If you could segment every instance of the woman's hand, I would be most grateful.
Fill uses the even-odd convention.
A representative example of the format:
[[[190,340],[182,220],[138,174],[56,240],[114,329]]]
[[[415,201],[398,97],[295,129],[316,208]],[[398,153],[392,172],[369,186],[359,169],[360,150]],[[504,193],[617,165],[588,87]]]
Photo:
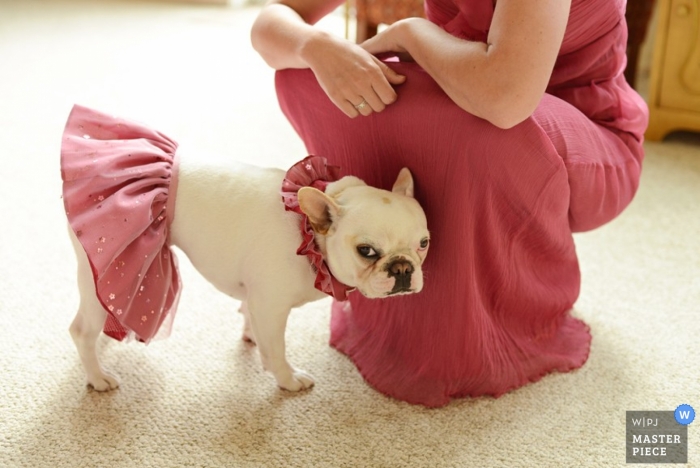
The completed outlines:
[[[409,23],[414,22],[427,21],[421,18],[408,18],[396,22],[389,26],[381,32],[363,42],[360,46],[366,51],[375,56],[397,56],[401,62],[414,62],[413,58],[405,48],[402,43],[402,38],[403,30]]]
[[[367,116],[374,112],[380,112],[396,100],[397,96],[393,86],[405,82],[405,76],[398,74],[382,61],[359,46],[346,40],[322,33],[317,40],[309,41],[301,54],[314,73],[321,87],[335,105],[347,115],[352,118],[362,115]]]
[[[344,0],[268,0],[252,27],[251,32],[252,45],[269,65],[278,70],[290,68],[310,68],[314,73],[321,87],[335,105],[350,117],[366,116],[374,112],[380,112],[397,98],[393,85],[404,83],[405,77],[395,72],[379,59],[356,44],[315,27],[317,21],[341,4]]]

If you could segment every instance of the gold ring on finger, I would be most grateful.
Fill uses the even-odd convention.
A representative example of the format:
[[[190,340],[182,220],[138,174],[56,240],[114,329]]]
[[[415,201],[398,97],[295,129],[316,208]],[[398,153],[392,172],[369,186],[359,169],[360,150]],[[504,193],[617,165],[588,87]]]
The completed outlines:
[[[367,101],[363,99],[363,101],[357,105],[354,105],[355,108],[359,111],[366,107],[368,105]]]

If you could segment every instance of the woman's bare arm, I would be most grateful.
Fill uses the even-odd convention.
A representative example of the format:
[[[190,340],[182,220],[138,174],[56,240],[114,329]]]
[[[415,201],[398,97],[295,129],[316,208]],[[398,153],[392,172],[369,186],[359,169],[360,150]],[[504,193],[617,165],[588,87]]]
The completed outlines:
[[[455,103],[467,111],[485,119],[502,128],[509,128],[523,121],[532,114],[542,98],[550,78],[563,38],[569,14],[570,0],[498,0],[486,43],[466,41],[453,36],[426,20],[418,18],[407,19],[394,24],[378,35],[361,45],[364,49],[374,54],[392,51],[407,53],[430,74]]]
[[[396,100],[396,93],[392,86],[403,82],[405,77],[396,73],[385,64],[359,46],[343,38],[332,35],[313,26],[320,19],[338,6],[343,0],[271,0],[265,6],[256,20],[251,31],[251,39],[253,46],[270,66],[276,69],[295,68],[311,68],[321,86],[332,101],[350,117],[380,111]],[[369,105],[359,110],[355,107],[364,101]]]

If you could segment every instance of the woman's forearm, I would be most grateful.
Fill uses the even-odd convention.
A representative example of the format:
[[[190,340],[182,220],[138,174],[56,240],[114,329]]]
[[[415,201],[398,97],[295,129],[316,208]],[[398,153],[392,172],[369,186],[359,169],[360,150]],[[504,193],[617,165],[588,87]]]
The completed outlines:
[[[479,116],[502,128],[510,128],[530,116],[539,104],[548,84],[562,41],[568,18],[570,0],[498,0],[486,42],[467,41],[452,35],[425,19],[413,18],[396,23],[362,45],[372,53],[391,51],[406,52],[431,75],[456,104],[472,114]]]
[[[337,1],[323,1],[310,3],[313,7],[307,11],[300,7],[296,10],[285,4],[273,2],[265,6],[254,23],[251,32],[251,42],[253,47],[270,66],[275,69],[296,68],[306,68],[310,66],[309,61],[319,54],[315,47],[320,47],[326,42],[338,40],[328,33],[312,25],[334,8]]]
[[[308,66],[302,58],[301,53],[311,34],[317,33],[313,27],[309,25],[295,12],[284,5],[273,4],[265,7],[254,23],[251,32],[251,42],[253,47],[270,66],[275,69],[296,68],[304,68]]]
[[[408,54],[432,76],[438,84],[455,103],[472,114],[490,120],[495,120],[497,96],[500,87],[497,81],[492,79],[491,75],[497,75],[493,61],[489,59],[489,47],[486,43],[465,41],[449,34],[439,27],[425,20],[416,19],[404,22],[397,31],[399,41]]]

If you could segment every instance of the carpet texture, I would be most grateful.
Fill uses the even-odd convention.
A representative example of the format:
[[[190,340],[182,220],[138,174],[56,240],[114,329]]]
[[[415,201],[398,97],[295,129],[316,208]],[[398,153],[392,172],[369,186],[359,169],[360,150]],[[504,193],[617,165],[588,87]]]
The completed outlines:
[[[329,347],[329,300],[324,300],[293,311],[288,331],[290,361],[317,377],[315,389],[294,395],[277,390],[272,377],[262,372],[256,350],[240,340],[242,321],[236,302],[213,290],[180,254],[184,290],[172,337],[146,346],[100,340],[105,366],[121,377],[121,389],[103,395],[86,389],[80,364],[67,330],[78,303],[73,253],[66,232],[59,167],[60,136],[71,105],[75,102],[148,123],[181,142],[184,154],[207,155],[285,167],[305,156],[305,149],[278,109],[273,89],[273,73],[249,46],[249,29],[259,7],[238,5],[216,6],[137,2],[0,0],[0,371],[0,467],[596,467],[625,465],[625,412],[629,410],[673,410],[683,402],[700,409],[700,135],[675,136],[663,143],[648,143],[642,183],[636,200],[620,218],[603,228],[576,237],[583,275],[582,293],[573,313],[590,324],[593,340],[589,362],[577,372],[552,375],[500,398],[461,399],[441,409],[430,410],[389,399],[367,386],[350,360]],[[689,466],[700,466],[700,420],[689,425]],[[342,34],[341,16],[323,23]]]

